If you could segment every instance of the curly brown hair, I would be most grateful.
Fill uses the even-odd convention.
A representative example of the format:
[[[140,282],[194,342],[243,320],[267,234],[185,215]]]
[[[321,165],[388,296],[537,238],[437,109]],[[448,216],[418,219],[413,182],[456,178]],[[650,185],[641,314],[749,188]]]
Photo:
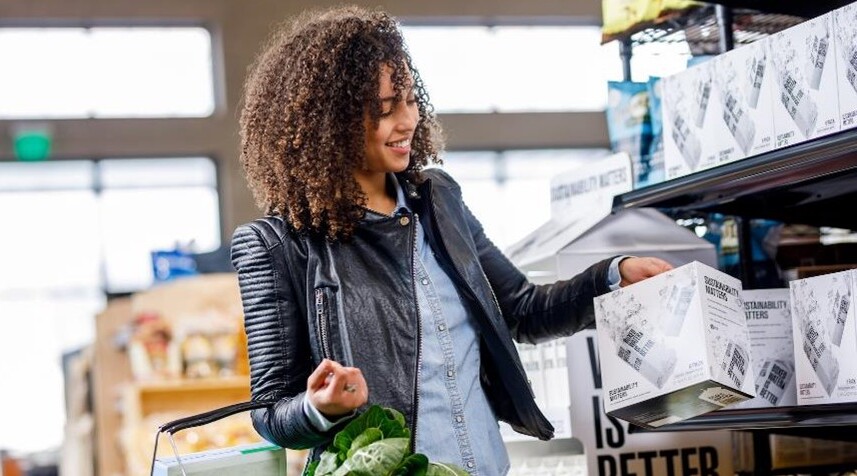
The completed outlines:
[[[251,67],[245,86],[242,112],[240,116],[241,160],[250,187],[259,206],[268,214],[281,215],[298,231],[319,232],[331,239],[348,238],[363,215],[367,197],[353,177],[353,171],[364,164],[365,114],[377,128],[382,109],[379,94],[381,66],[386,64],[391,70],[391,79],[397,102],[412,86],[420,117],[412,139],[409,164],[404,173],[414,178],[429,162],[440,163],[439,154],[443,146],[441,131],[420,76],[414,67],[396,20],[384,12],[350,6],[323,11],[307,12],[277,29]]]

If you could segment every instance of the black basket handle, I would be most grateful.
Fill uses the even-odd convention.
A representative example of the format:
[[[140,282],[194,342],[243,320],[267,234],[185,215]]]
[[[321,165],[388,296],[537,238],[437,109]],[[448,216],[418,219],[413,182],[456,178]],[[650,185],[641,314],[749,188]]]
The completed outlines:
[[[227,417],[235,414],[268,407],[276,403],[278,400],[260,400],[258,401],[249,401],[235,404],[198,414],[171,421],[161,425],[155,435],[155,441],[150,470],[150,476],[154,475],[154,467],[156,459],[159,438],[162,433],[167,433],[170,437],[170,441],[173,446],[173,449],[182,471],[182,474],[186,474],[175,446],[172,439],[172,435],[179,431],[207,424]]]

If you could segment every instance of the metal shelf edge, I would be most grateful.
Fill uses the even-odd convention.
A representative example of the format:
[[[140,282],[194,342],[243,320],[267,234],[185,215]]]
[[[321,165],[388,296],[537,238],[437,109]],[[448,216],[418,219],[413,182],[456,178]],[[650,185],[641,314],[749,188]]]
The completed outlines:
[[[623,194],[614,197],[613,211],[617,212],[628,208],[653,207],[681,209],[699,209],[734,200],[739,197],[770,189],[794,186],[841,172],[857,170],[857,129],[851,129],[798,144],[701,171]]]

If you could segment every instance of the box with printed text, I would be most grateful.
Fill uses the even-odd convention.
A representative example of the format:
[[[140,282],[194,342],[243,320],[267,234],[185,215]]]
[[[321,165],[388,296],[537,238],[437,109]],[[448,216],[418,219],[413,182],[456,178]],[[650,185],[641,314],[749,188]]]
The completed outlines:
[[[715,70],[711,61],[697,65],[679,73],[663,79],[663,134],[664,162],[666,179],[672,179],[713,167],[730,160],[737,160],[737,148],[728,153],[730,139],[727,127],[722,118],[722,105],[719,97]],[[720,154],[727,149],[726,157]]]
[[[719,56],[713,60],[714,81],[721,108],[720,120],[728,130],[718,155],[721,163],[727,162],[763,153],[772,150],[774,146],[773,95],[774,84],[771,66],[769,41],[762,40],[741,47]]]
[[[798,394],[797,399],[799,405],[852,402],[857,401],[857,326],[855,322],[854,284],[856,271],[844,271],[790,282],[790,295],[794,337],[794,348]]]
[[[749,334],[753,376],[757,397],[729,408],[762,408],[780,406],[796,406],[796,387],[792,321],[790,313],[788,288],[772,289],[745,290],[742,295]]]
[[[774,126],[776,137],[775,148],[780,148],[840,131],[840,122],[833,25],[833,14],[827,14],[807,21],[771,36],[769,40],[774,77]]]
[[[749,340],[741,293],[741,283],[737,279],[698,262],[692,263],[596,298],[595,307],[600,365],[603,380],[605,413],[642,427],[655,428],[683,420],[752,398],[754,394]]]
[[[833,38],[835,51],[837,87],[838,95],[841,130],[857,127],[857,3],[853,3],[832,12],[833,22]]]

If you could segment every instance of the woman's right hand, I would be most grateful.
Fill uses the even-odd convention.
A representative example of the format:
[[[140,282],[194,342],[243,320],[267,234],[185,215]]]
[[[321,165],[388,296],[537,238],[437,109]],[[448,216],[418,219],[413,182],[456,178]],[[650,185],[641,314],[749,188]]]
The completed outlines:
[[[309,377],[307,381],[307,397],[310,403],[326,417],[332,420],[349,413],[363,405],[368,401],[368,387],[360,369],[353,367],[345,367],[337,362],[325,358]]]

